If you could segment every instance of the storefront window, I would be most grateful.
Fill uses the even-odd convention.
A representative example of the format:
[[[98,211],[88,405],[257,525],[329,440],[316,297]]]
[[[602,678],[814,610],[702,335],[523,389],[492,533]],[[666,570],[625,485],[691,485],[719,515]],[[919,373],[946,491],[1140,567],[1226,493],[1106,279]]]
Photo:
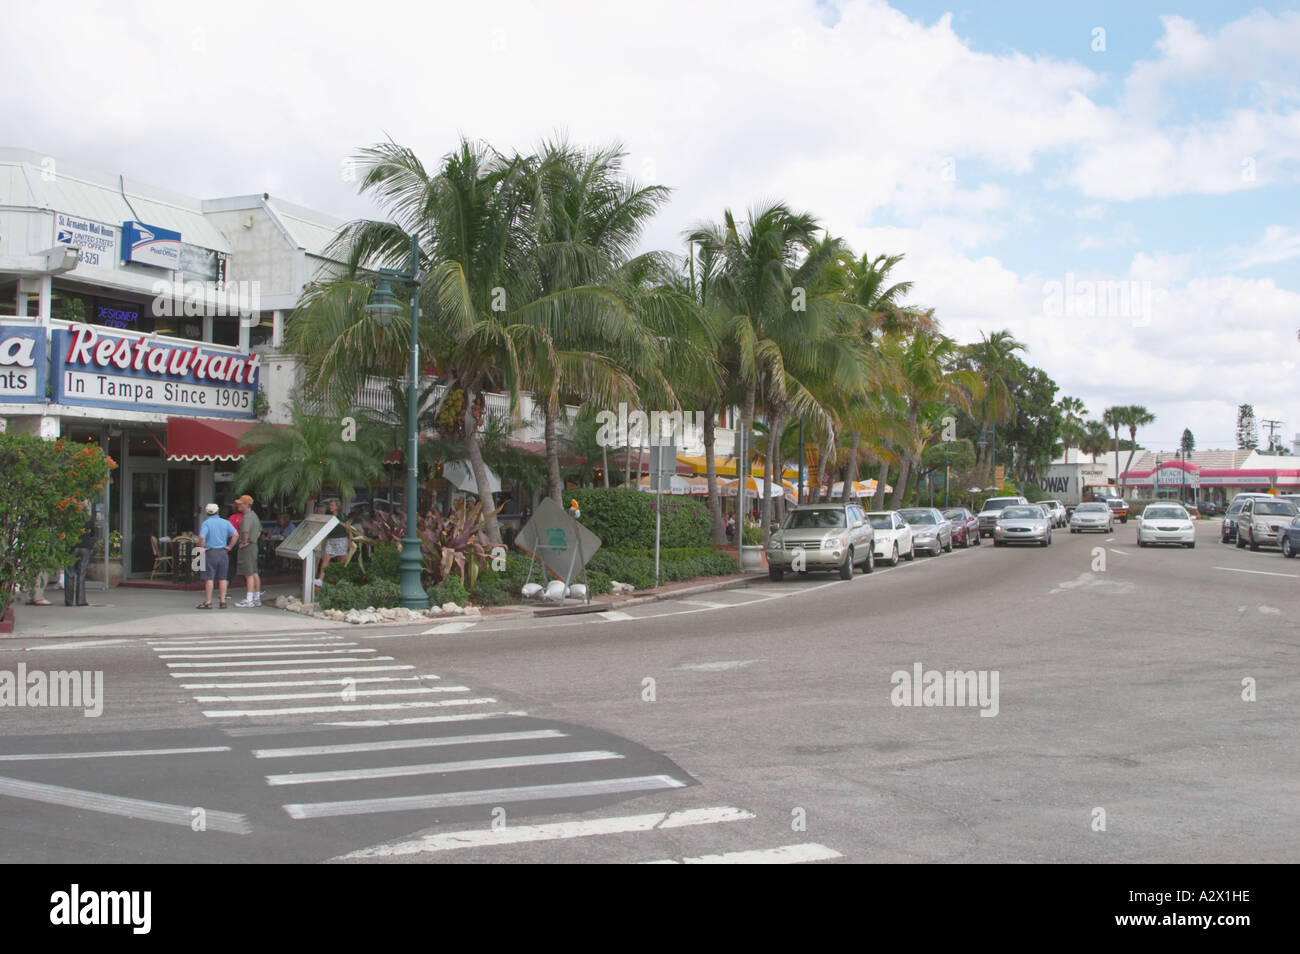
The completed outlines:
[[[213,320],[213,344],[232,346],[239,345],[239,319],[235,317],[218,317]]]

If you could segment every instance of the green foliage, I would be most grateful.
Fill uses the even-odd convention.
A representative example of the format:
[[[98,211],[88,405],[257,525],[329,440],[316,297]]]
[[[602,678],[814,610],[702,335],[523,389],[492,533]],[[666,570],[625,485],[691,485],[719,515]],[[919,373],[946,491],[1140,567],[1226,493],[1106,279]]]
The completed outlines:
[[[370,556],[362,560],[355,557],[346,565],[339,560],[334,560],[324,569],[324,580],[328,583],[347,582],[357,584],[363,584],[382,581],[400,582],[400,548],[390,543],[379,543],[372,548]]]
[[[490,553],[488,541],[483,531],[484,517],[482,504],[461,501],[448,513],[431,512],[420,516],[417,526],[422,551],[425,585],[438,584],[452,576],[472,588],[487,565]],[[373,538],[384,543],[399,541],[405,537],[406,529],[405,518],[394,514],[377,513],[370,526]]]
[[[28,586],[40,572],[54,572],[70,563],[70,552],[80,538],[89,513],[81,502],[97,498],[115,465],[96,444],[72,444],[61,439],[51,442],[30,435],[0,434],[0,547],[0,617],[6,612],[16,585]]]
[[[504,570],[498,571],[493,570],[490,561],[487,568],[479,574],[470,596],[477,602],[486,606],[499,606],[519,601],[521,589],[527,576],[529,560],[517,554],[511,553],[506,556],[506,565]]]
[[[381,580],[364,584],[349,582],[342,582],[322,588],[319,598],[322,608],[340,610],[373,608],[387,608],[399,606],[401,601],[400,586],[395,582],[387,580]]]
[[[589,584],[598,573],[602,583],[611,580],[632,584],[636,589],[649,589],[655,586],[653,550],[601,548],[588,564]],[[729,575],[736,572],[736,565],[732,558],[708,546],[662,549],[660,555],[660,583],[667,583],[690,579],[701,576]],[[594,596],[609,589],[597,590],[592,582]]]
[[[603,547],[644,549],[653,547],[655,531],[654,495],[624,488],[593,488],[567,491],[567,496],[578,501],[582,515],[579,521],[600,538]],[[661,526],[661,546],[665,548],[704,546],[708,544],[710,523],[706,507],[696,499],[664,495],[661,499],[663,507]]]
[[[439,584],[428,589],[431,605],[441,606],[449,602],[464,605],[469,602],[469,592],[459,576],[450,575]]]
[[[743,522],[742,531],[742,544],[746,546],[758,546],[762,544],[762,528],[758,523],[746,517]]]

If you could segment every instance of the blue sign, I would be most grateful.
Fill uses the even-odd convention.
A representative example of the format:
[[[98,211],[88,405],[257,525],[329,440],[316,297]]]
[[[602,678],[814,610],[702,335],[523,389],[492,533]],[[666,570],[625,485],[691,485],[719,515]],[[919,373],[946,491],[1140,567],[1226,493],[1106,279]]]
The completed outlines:
[[[46,391],[46,336],[44,328],[14,325],[0,325],[0,402],[41,403],[45,401]]]
[[[122,261],[141,263],[171,270],[179,270],[181,258],[182,233],[134,221],[123,222],[122,233]]]

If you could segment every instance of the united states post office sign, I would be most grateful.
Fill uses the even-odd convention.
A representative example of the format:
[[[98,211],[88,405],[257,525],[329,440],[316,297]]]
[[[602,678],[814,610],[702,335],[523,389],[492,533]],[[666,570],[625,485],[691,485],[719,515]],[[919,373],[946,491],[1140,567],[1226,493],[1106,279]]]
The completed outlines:
[[[58,404],[248,420],[255,419],[254,403],[260,372],[260,356],[206,344],[185,345],[177,342],[164,342],[153,336],[127,333],[107,333],[99,326],[77,324],[52,330],[50,372],[53,383],[53,400]]]
[[[45,329],[30,326],[0,325],[0,402],[30,403],[43,402],[46,395],[46,383],[47,355]]]

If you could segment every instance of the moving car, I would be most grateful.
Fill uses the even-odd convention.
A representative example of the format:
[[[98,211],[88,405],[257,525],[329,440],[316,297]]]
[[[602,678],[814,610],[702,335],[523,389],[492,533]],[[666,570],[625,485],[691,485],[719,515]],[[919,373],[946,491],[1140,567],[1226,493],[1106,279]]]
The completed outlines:
[[[1002,546],[1015,543],[1032,543],[1045,547],[1051,544],[1051,521],[1043,509],[1035,505],[1005,507],[999,514],[994,531],[994,546]]]
[[[952,523],[936,508],[909,508],[898,511],[904,520],[911,526],[915,547],[929,551],[935,556],[944,551],[951,552],[953,548],[952,537]]]
[[[1070,515],[1069,528],[1071,533],[1078,533],[1090,530],[1097,530],[1109,534],[1113,528],[1113,513],[1107,504],[1102,501],[1080,503]]]
[[[1221,528],[1221,543],[1228,543],[1237,539],[1237,520],[1246,501],[1250,499],[1259,498],[1272,499],[1271,495],[1249,492],[1236,495],[1229,503],[1224,513]]]
[[[1237,519],[1237,548],[1248,546],[1255,552],[1262,546],[1279,546],[1279,529],[1289,524],[1300,512],[1293,502],[1268,496],[1246,499]]]
[[[915,559],[915,550],[912,528],[897,511],[873,511],[866,514],[874,532],[875,548],[875,560],[888,563],[891,567],[897,566],[900,557],[910,561]]]
[[[852,579],[853,566],[861,564],[866,574],[874,570],[874,531],[862,508],[853,503],[831,503],[799,506],[790,510],[780,528],[772,533],[766,551],[771,581],[781,581],[787,569],[802,573],[816,570],[838,570],[841,579]]]
[[[958,544],[964,548],[974,545],[980,545],[981,537],[978,517],[965,508],[947,508],[942,510],[942,515],[952,523],[952,539],[954,544]]]
[[[1184,507],[1175,503],[1152,503],[1146,507],[1137,519],[1137,542],[1140,547],[1166,543],[1179,545],[1191,548],[1195,547],[1195,525],[1193,517]]]
[[[1063,528],[1067,525],[1068,517],[1065,505],[1059,500],[1054,499],[1043,501],[1050,509],[1054,518],[1053,526]]]
[[[1120,497],[1109,497],[1106,501],[1111,510],[1113,516],[1119,519],[1121,523],[1127,523],[1129,515],[1129,506],[1126,500]]]
[[[978,515],[981,536],[992,536],[999,512],[1008,506],[1028,504],[1027,498],[1020,496],[990,497],[983,505]]]
[[[1287,525],[1279,530],[1279,545],[1283,556],[1287,558],[1294,558],[1300,550],[1300,516],[1297,516]]]

